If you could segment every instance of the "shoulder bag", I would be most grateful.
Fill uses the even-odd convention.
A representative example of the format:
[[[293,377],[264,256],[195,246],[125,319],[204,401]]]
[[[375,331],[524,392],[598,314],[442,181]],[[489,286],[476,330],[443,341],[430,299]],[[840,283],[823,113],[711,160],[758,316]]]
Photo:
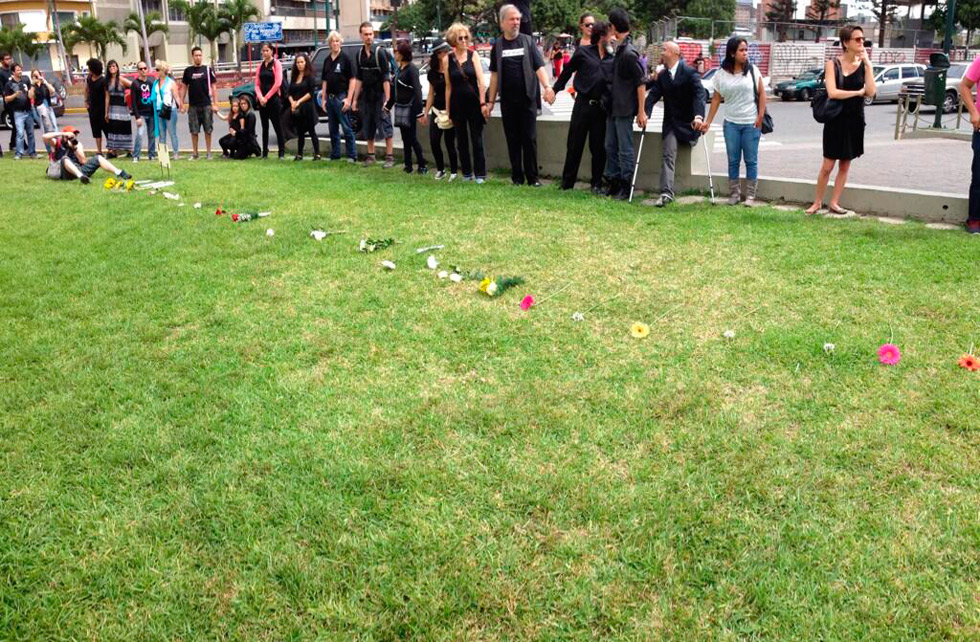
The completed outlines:
[[[767,108],[763,116],[761,131],[763,135],[768,134],[774,131],[774,125]],[[760,101],[758,86],[758,82],[755,73],[755,65],[750,64],[750,69],[752,77],[753,87],[755,98],[755,104],[758,112]]]
[[[824,87],[818,90],[811,102],[811,106],[813,117],[819,123],[827,123],[835,119],[841,114],[843,107],[842,101],[830,98],[827,92],[825,83]],[[836,83],[839,89],[842,82],[842,73],[839,61],[835,58],[833,62]]]

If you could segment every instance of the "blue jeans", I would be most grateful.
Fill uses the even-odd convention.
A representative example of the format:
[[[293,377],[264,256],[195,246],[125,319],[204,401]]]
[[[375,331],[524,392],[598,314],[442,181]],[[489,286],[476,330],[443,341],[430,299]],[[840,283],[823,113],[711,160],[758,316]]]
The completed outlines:
[[[156,148],[155,129],[152,122],[152,116],[145,116],[141,116],[142,124],[137,126],[134,138],[134,144],[132,152],[134,158],[139,159],[142,149],[142,140],[143,132],[146,131],[148,150],[148,156],[151,161],[156,157]]]
[[[46,100],[44,103],[36,107],[34,111],[34,117],[40,126],[41,132],[43,134],[54,132],[58,130],[57,120],[53,110]],[[46,141],[44,141],[45,147],[49,154],[52,150],[51,145]]]
[[[353,131],[348,114],[342,111],[342,104],[346,97],[346,93],[328,95],[327,102],[328,125],[331,144],[331,159],[341,159],[340,134],[340,129],[343,128],[343,134],[346,145],[346,153],[347,157],[356,159],[355,140]]]
[[[607,157],[605,172],[606,177],[611,180],[631,180],[634,167],[633,134],[633,117],[609,117],[606,126],[605,148]]]
[[[723,128],[728,160],[728,180],[739,180],[740,164],[743,157],[745,163],[747,180],[758,180],[758,151],[761,134],[761,129],[757,128],[752,124],[735,124],[725,119]]]
[[[171,148],[168,152],[172,155],[179,153],[179,144],[177,126],[177,121],[179,112],[175,105],[172,111],[170,119],[166,120],[160,117],[160,113],[158,110],[155,115],[159,131],[158,138],[162,145],[165,143],[169,132],[171,140]]]
[[[34,135],[34,121],[31,110],[13,111],[16,134],[16,142],[15,157],[19,158],[26,154],[32,156],[36,155]]]

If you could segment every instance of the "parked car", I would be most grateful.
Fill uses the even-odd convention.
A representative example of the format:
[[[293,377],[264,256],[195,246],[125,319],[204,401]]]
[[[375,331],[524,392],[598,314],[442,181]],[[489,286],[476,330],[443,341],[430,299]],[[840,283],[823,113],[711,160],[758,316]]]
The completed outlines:
[[[421,90],[423,102],[427,99],[429,90],[429,82],[428,78],[429,64],[429,56],[425,56],[419,70]],[[482,65],[485,83],[488,87],[490,76],[489,63],[487,58],[483,56],[479,56]]]
[[[925,66],[921,64],[903,63],[890,65],[873,65],[872,70],[876,86],[876,96],[865,98],[865,104],[870,105],[877,102],[897,102],[904,82],[915,79],[921,79],[924,74]]]
[[[61,118],[65,112],[65,102],[67,95],[67,91],[64,85],[58,76],[52,73],[45,75],[46,80],[55,88],[55,94],[52,98],[54,103],[52,107],[57,118]],[[12,115],[4,109],[0,118],[0,128],[7,129],[12,129]],[[35,128],[39,128],[39,123],[35,123]]]
[[[773,95],[785,101],[794,100],[810,101],[814,94],[825,85],[823,77],[824,70],[820,68],[812,68],[804,71],[790,80],[784,81],[777,84],[773,91]]]
[[[949,114],[955,111],[959,105],[959,84],[969,65],[961,63],[953,63],[950,67],[947,73],[943,109],[943,113]],[[902,85],[909,86],[914,86],[918,93],[922,92],[924,87],[924,77],[917,77],[910,80],[904,81]]]
[[[701,82],[706,94],[706,101],[709,102],[713,99],[713,84],[712,80],[718,69],[717,67],[705,71],[705,72],[701,77]]]

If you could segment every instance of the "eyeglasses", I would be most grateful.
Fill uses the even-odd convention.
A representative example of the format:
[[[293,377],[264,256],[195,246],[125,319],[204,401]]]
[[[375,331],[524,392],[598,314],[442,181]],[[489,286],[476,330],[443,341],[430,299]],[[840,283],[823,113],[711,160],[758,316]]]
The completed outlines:
[[[145,71],[149,69],[145,66],[141,66],[136,68],[139,71]]]
[[[467,41],[470,39],[469,36],[461,35],[456,39],[460,40],[464,40]]]
[[[582,25],[585,28],[592,28],[594,27],[594,23],[586,23]]]

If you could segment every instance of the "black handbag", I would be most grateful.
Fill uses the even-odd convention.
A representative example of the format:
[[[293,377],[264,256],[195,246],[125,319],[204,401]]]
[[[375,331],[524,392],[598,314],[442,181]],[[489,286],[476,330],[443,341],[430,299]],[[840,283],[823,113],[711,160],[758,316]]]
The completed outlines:
[[[763,116],[761,132],[763,135],[768,134],[774,131],[774,125],[767,108]],[[752,76],[756,107],[758,112],[760,101],[758,86],[758,82],[755,75],[755,65],[751,65],[750,68]]]
[[[811,102],[811,106],[813,117],[817,122],[825,124],[834,120],[841,114],[843,107],[843,101],[830,98],[825,86],[817,91]],[[838,89],[842,82],[840,65],[839,60],[834,59],[834,71]]]
[[[395,103],[393,110],[393,123],[395,127],[410,127],[414,120],[413,109],[413,104],[407,104]]]

